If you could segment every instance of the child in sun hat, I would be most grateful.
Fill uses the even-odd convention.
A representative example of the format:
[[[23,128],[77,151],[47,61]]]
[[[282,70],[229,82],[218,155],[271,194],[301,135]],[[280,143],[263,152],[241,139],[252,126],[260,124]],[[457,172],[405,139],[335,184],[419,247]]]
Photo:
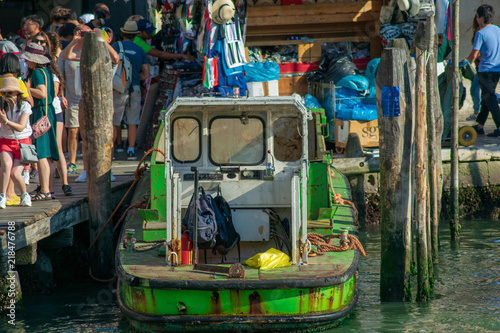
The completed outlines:
[[[8,184],[10,178],[22,192],[21,201],[21,205],[26,206],[31,206],[31,198],[26,189],[26,185],[22,173],[24,166],[21,160],[19,143],[31,144],[30,138],[32,131],[29,120],[31,113],[31,105],[21,96],[24,92],[20,89],[16,78],[9,77],[3,79],[0,90],[3,96],[0,108],[0,190],[0,209],[6,208],[6,203],[7,199],[5,194]]]
[[[15,54],[9,53],[5,53],[0,59],[0,88],[2,83],[3,79],[8,77],[17,78],[19,85],[19,89],[24,92],[21,96],[33,106],[34,101],[27,88],[24,82],[20,80],[21,74],[21,67],[19,58]],[[12,205],[16,205],[20,204],[21,199],[16,194],[14,184],[11,179],[9,183],[6,193],[7,201],[7,206]],[[31,165],[27,164],[23,172],[23,176],[25,180],[26,185],[30,184],[29,183],[29,178],[30,166]],[[2,95],[0,92],[0,98]]]

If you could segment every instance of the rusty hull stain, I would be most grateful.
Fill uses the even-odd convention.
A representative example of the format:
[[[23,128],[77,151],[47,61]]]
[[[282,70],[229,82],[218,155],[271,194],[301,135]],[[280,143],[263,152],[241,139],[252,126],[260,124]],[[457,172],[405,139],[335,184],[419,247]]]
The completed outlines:
[[[154,291],[153,289],[150,289],[151,295],[151,299],[154,313],[157,314],[158,312],[157,306],[155,298]]]
[[[262,314],[261,302],[261,298],[260,294],[256,291],[253,292],[253,293],[249,295],[250,314]]]
[[[318,310],[317,309],[319,298],[320,289],[318,288],[311,288],[309,289],[308,298],[308,312],[315,312]]]
[[[299,314],[301,314],[304,312],[302,311],[303,305],[303,299],[304,301],[302,290],[299,290]]]
[[[140,312],[146,313],[146,309],[147,301],[145,296],[144,289],[140,289],[134,288],[132,291],[131,295],[133,300],[132,304],[136,304],[135,305],[136,310]]]
[[[328,310],[332,310],[333,309],[333,305],[335,297],[334,298],[335,292],[335,288],[332,288],[330,292],[330,297],[328,299],[329,303],[328,301]]]
[[[221,307],[220,296],[218,292],[213,290],[211,298],[212,314],[215,314],[220,315],[221,313]]]
[[[230,292],[231,307],[233,310],[238,309],[238,313],[241,314],[243,314],[243,312],[241,312],[241,304],[240,299],[239,290],[235,289],[231,289]]]

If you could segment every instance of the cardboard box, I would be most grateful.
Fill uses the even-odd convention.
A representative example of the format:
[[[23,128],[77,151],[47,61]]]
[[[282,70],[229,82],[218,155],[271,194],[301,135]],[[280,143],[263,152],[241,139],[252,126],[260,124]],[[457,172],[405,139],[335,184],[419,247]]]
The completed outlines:
[[[279,80],[270,80],[272,81],[262,82],[247,82],[248,92],[249,90],[249,97],[270,96],[279,96],[278,81]]]
[[[319,43],[308,43],[298,44],[298,61],[301,62],[317,62],[321,61],[322,56],[321,43],[317,42]]]
[[[279,96],[289,96],[295,93],[299,94],[304,97],[308,92],[308,84],[307,80],[306,75],[301,73],[299,74],[280,74],[279,79]]]
[[[362,147],[379,147],[379,136],[378,119],[371,121],[359,121],[335,119],[335,146],[341,148],[345,148],[346,146],[349,133],[357,133],[359,137]]]

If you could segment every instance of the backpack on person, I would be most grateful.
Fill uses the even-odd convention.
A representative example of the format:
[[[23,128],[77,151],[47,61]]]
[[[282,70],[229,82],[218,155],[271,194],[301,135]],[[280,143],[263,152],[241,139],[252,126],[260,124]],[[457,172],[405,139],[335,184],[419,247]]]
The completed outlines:
[[[211,248],[213,249],[216,243],[216,237],[218,229],[217,217],[216,216],[214,199],[209,195],[207,195],[201,186],[198,196],[197,212],[194,211],[194,193],[192,196],[186,212],[182,220],[182,224],[185,230],[189,230],[191,240],[194,240],[193,232],[194,230],[195,213],[198,217],[197,226],[197,241],[199,246],[204,249]],[[219,216],[219,220],[223,217]]]
[[[216,243],[213,252],[217,251],[222,255],[226,255],[236,244],[238,248],[238,259],[240,256],[240,248],[239,243],[241,238],[234,226],[230,207],[226,200],[223,197],[221,193],[220,187],[219,187],[217,195],[214,200],[217,210],[219,211],[223,218],[221,221],[217,220],[219,230],[216,236]]]
[[[119,54],[119,61],[115,72],[113,78],[113,89],[120,93],[124,93],[131,88],[132,84],[132,70],[133,72],[132,64],[128,57],[127,57],[123,48],[122,42],[117,42],[119,49],[118,56]]]

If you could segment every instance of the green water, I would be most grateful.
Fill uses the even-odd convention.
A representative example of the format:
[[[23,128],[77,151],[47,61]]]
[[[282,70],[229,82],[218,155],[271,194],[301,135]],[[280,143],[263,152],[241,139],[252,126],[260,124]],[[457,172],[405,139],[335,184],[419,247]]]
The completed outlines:
[[[450,244],[448,227],[444,223],[440,229],[441,245],[439,263],[435,266],[436,278],[433,299],[429,304],[421,305],[414,302],[382,304],[379,299],[379,291],[380,233],[378,228],[371,228],[359,235],[368,256],[360,261],[360,295],[358,303],[352,315],[339,327],[330,331],[335,333],[355,332],[500,332],[500,221],[471,221],[463,222],[460,246],[454,249]],[[126,333],[130,332],[127,322],[119,310],[116,301],[115,292],[111,286],[100,285],[89,282],[81,282],[71,288],[61,288],[53,295],[25,295],[24,301],[25,307],[23,311],[18,310],[15,327],[8,326],[6,317],[0,318],[0,332],[119,332]]]

